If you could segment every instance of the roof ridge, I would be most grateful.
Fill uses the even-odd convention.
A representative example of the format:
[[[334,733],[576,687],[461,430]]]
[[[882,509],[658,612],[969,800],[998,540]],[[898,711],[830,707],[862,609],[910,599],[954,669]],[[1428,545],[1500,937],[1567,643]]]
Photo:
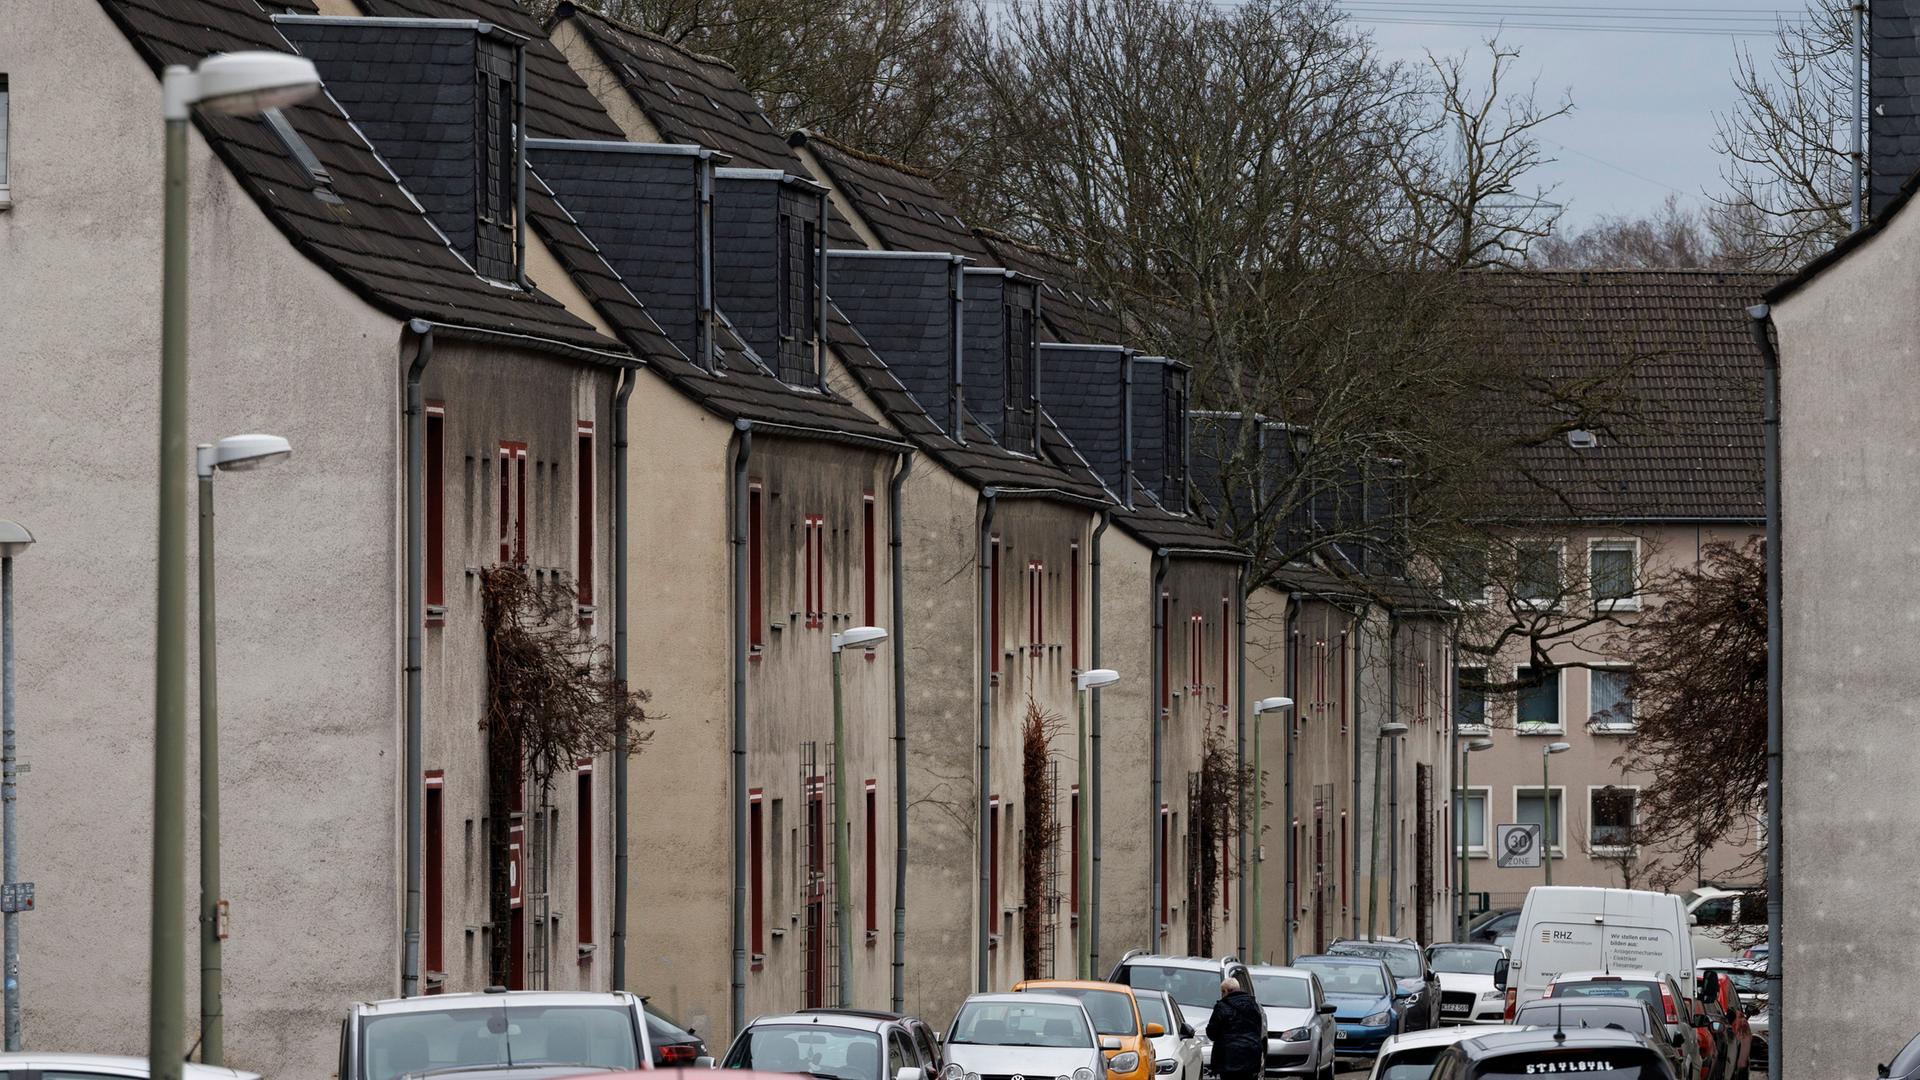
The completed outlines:
[[[797,147],[811,141],[818,141],[855,159],[897,170],[911,176],[933,183],[935,178],[928,170],[858,148],[814,130],[801,127],[788,135],[789,144]],[[941,197],[946,198],[943,191]]]
[[[723,68],[737,76],[739,71],[732,63],[716,55],[696,51],[659,33],[636,26],[573,0],[563,0],[556,7],[545,28],[551,31],[552,25],[572,14],[580,14],[592,17],[624,33],[632,34],[665,46],[697,61]]]
[[[1567,268],[1497,267],[1464,271],[1475,276],[1554,279],[1576,278],[1584,276],[1616,277],[1669,275],[1681,276],[1777,279],[1781,276],[1777,272],[1733,268],[1683,267],[1636,268],[1631,267]]]

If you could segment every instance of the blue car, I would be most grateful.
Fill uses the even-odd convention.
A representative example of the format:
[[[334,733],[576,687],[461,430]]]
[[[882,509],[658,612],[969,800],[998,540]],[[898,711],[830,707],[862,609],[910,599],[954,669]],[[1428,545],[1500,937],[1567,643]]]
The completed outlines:
[[[1386,1040],[1402,1030],[1402,1012],[1395,996],[1395,980],[1385,962],[1376,958],[1330,955],[1297,957],[1294,967],[1314,972],[1320,979],[1326,999],[1335,1006],[1334,1018],[1337,1025],[1336,1054],[1345,1057],[1376,1057]]]

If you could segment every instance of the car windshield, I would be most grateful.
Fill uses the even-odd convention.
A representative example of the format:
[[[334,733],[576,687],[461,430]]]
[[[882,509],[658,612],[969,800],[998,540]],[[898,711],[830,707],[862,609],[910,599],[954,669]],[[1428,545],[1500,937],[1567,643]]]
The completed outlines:
[[[1717,973],[1733,982],[1737,992],[1743,994],[1763,994],[1767,993],[1765,973],[1742,968],[1708,968],[1702,970]]]
[[[1561,1004],[1540,1000],[1521,1007],[1516,1013],[1513,1023],[1517,1025],[1547,1028],[1614,1028],[1639,1034],[1649,1034],[1648,1014],[1643,1005]]]
[[[1139,1033],[1132,994],[1125,991],[1056,986],[1034,987],[1035,991],[1071,997],[1081,1001],[1092,1020],[1096,1031],[1104,1035],[1132,1036]]]
[[[1368,942],[1344,942],[1333,945],[1328,951],[1336,955],[1364,956],[1385,961],[1396,979],[1420,978],[1422,974],[1418,948],[1414,946],[1399,946]]]
[[[754,1024],[731,1046],[723,1068],[812,1075],[823,1080],[881,1080],[881,1044],[877,1035],[869,1031],[810,1024]]]
[[[1418,1047],[1392,1053],[1381,1058],[1378,1070],[1371,1080],[1430,1080],[1433,1072],[1433,1067],[1444,1047]]]
[[[1124,971],[1125,979],[1130,985],[1143,989],[1167,991],[1181,1006],[1210,1009],[1220,996],[1221,977],[1219,972],[1189,968],[1180,968],[1146,964],[1128,964]]]
[[[1176,1033],[1178,1025],[1170,1018],[1165,997],[1158,993],[1143,993],[1135,996],[1142,1024],[1158,1024],[1169,1034]]]
[[[1501,956],[1497,951],[1489,949],[1451,948],[1442,946],[1434,948],[1429,955],[1429,964],[1436,972],[1465,974],[1492,975]]]
[[[1309,979],[1296,976],[1271,975],[1255,973],[1252,975],[1256,1000],[1263,1006],[1285,1008],[1311,1008],[1313,1003]]]
[[[1597,998],[1620,999],[1630,998],[1659,1006],[1661,1002],[1657,987],[1648,983],[1609,980],[1553,984],[1550,996],[1557,998]]]
[[[362,1070],[368,1080],[390,1080],[450,1069],[504,1065],[550,1064],[624,1070],[637,1068],[640,1057],[631,1010],[617,1005],[595,1006],[507,1005],[495,1007],[400,1012],[363,1019],[359,1036]]]
[[[1565,1048],[1502,1056],[1482,1063],[1469,1075],[1478,1080],[1526,1080],[1541,1076],[1577,1075],[1595,1080],[1655,1080],[1668,1074],[1658,1059],[1651,1052],[1637,1048],[1586,1048],[1570,1045]]]
[[[961,1008],[947,1042],[949,1046],[966,1044],[977,1045],[1046,1047],[1057,1048],[1094,1047],[1094,1041],[1084,1010],[1070,1005],[1051,1003],[968,1002]]]
[[[1366,963],[1300,960],[1294,966],[1317,973],[1326,993],[1333,994],[1384,996],[1389,992],[1383,972],[1378,965]]]

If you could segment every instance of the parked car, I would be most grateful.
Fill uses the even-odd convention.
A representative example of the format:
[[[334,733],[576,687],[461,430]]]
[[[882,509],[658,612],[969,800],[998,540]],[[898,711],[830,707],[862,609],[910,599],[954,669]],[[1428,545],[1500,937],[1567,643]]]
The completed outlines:
[[[1038,992],[1069,997],[1080,1001],[1088,1012],[1107,1058],[1107,1073],[1115,1080],[1149,1080],[1154,1076],[1155,1053],[1150,1039],[1166,1032],[1161,1026],[1142,1023],[1132,988],[1113,983],[1078,980],[1025,980],[1012,987],[1015,992]]]
[[[1151,954],[1135,949],[1126,953],[1110,972],[1108,982],[1145,989],[1164,990],[1173,997],[1184,1019],[1201,1035],[1203,1072],[1211,1072],[1211,1043],[1204,1035],[1214,1004],[1220,999],[1220,985],[1226,978],[1234,978],[1251,994],[1253,987],[1246,965],[1233,958],[1210,959]]]
[[[1517,907],[1490,910],[1475,919],[1469,926],[1466,937],[1469,942],[1487,943],[1510,947],[1512,938],[1517,930],[1522,909]]]
[[[42,1076],[59,1080],[80,1080],[84,1078],[100,1078],[104,1080],[145,1080],[151,1075],[147,1058],[78,1053],[28,1052],[0,1052],[0,1075],[35,1080]],[[260,1080],[260,1075],[224,1067],[187,1062],[182,1067],[183,1080]]]
[[[1669,1033],[1659,1012],[1648,1001],[1632,998],[1617,999],[1567,1000],[1543,999],[1520,1006],[1515,1019],[1515,1025],[1563,1030],[1594,1028],[1615,1028],[1647,1036],[1650,1042],[1661,1048],[1678,1077],[1692,1077],[1700,1073],[1698,1041],[1687,1033]]]
[[[1336,1051],[1341,1056],[1375,1057],[1387,1038],[1402,1031],[1402,1007],[1395,994],[1395,982],[1386,962],[1375,958],[1352,956],[1316,955],[1297,958],[1293,966],[1314,973],[1319,979],[1326,997],[1335,1007],[1334,1017],[1337,1025]]]
[[[1254,985],[1254,994],[1266,1018],[1267,1034],[1264,1072],[1266,1076],[1331,1078],[1337,1066],[1338,1030],[1334,1017],[1335,1007],[1327,998],[1318,978],[1313,972],[1291,967],[1257,965],[1249,968]]]
[[[817,1008],[800,1010],[801,1015],[849,1015],[899,1023],[908,1046],[908,1056],[917,1059],[928,1078],[937,1076],[944,1064],[938,1033],[924,1021],[914,1016],[882,1010],[838,1009]]]
[[[1373,957],[1386,962],[1396,981],[1396,996],[1402,1004],[1403,1031],[1424,1030],[1438,1025],[1440,987],[1438,977],[1428,965],[1424,951],[1416,942],[1405,938],[1378,938],[1371,940],[1344,939],[1335,941],[1327,950],[1328,954]]]
[[[1487,1034],[1476,1032],[1443,1051],[1431,1075],[1436,1080],[1509,1080],[1516,1077],[1577,1073],[1584,1080],[1678,1080],[1661,1051],[1644,1037],[1627,1032],[1601,1029],[1566,1032],[1538,1028]]]
[[[1686,894],[1686,909],[1692,921],[1690,934],[1696,954],[1722,955],[1741,943],[1751,943],[1758,937],[1764,939],[1768,917],[1766,893],[1760,889],[1733,890],[1711,887],[1699,887]]]
[[[705,1042],[690,1030],[682,1027],[655,1007],[650,1000],[642,997],[652,1064],[657,1068],[692,1066],[709,1056]]]
[[[1514,946],[1507,1007],[1509,1018],[1517,1006],[1544,995],[1547,984],[1569,972],[1636,970],[1654,972],[1672,979],[1684,998],[1691,995],[1694,961],[1687,914],[1681,897],[1652,891],[1572,886],[1536,886],[1528,892]],[[1691,1014],[1691,1006],[1679,1012]]]
[[[1567,973],[1549,984],[1544,993],[1547,1000],[1640,1000],[1654,1007],[1665,1025],[1665,1038],[1670,1042],[1677,1037],[1693,1043],[1695,1067],[1681,1080],[1710,1080],[1718,1074],[1718,1051],[1708,1022],[1675,979],[1665,974],[1649,971],[1593,971]]]
[[[1488,1033],[1522,1030],[1516,1027],[1502,1026],[1478,1028],[1455,1026],[1393,1036],[1383,1046],[1373,1065],[1369,1080],[1428,1080],[1441,1053],[1456,1042]]]
[[[1500,946],[1481,943],[1449,943],[1430,946],[1426,954],[1429,967],[1435,972],[1440,986],[1439,1019],[1442,1024],[1467,1024],[1496,1025],[1504,1022],[1505,990],[1496,985],[1494,975],[1499,962],[1510,959],[1508,950]]]
[[[1164,1030],[1164,1034],[1152,1038],[1156,1077],[1177,1080],[1201,1080],[1202,1067],[1201,1040],[1195,1028],[1181,1019],[1179,1007],[1166,992],[1135,989],[1133,993],[1143,1024],[1159,1024]]]
[[[512,991],[496,988],[483,992],[435,995],[352,1004],[343,1023],[337,1080],[395,1080],[429,1071],[451,1076],[467,1069],[500,1077],[499,1067],[513,1066],[516,1076],[575,1075],[584,1069],[632,1070],[653,1062],[642,998],[627,992]]]
[[[1108,1040],[1095,1035],[1093,1020],[1080,1000],[1046,992],[976,994],[967,998],[957,1012],[943,1045],[947,1060],[940,1080],[979,1080],[986,1076],[1068,1077],[1072,1080],[1097,1080],[1107,1068],[1102,1049]]]
[[[1717,972],[1709,971],[1698,976],[1697,997],[1702,1011],[1710,1022],[1720,1059],[1720,1066],[1713,1075],[1728,1080],[1747,1080],[1751,1065],[1751,1028],[1733,981]]]
[[[779,1074],[808,1074],[820,1080],[925,1080],[925,1061],[913,1044],[911,1033],[899,1017],[851,1010],[818,1010],[758,1017],[737,1035],[719,1066],[725,1069],[746,1069]]]
[[[1889,1080],[1920,1080],[1920,1035],[1916,1035],[1889,1063],[1881,1064],[1877,1068],[1877,1076]]]

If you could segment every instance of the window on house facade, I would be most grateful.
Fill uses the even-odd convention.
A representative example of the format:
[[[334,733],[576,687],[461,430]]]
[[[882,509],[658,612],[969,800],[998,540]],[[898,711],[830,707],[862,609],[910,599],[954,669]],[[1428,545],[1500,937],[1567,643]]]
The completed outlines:
[[[1340,813],[1340,840],[1338,892],[1343,906],[1347,901],[1350,887],[1349,868],[1349,839],[1348,812],[1343,809]]]
[[[1487,725],[1486,713],[1487,703],[1484,687],[1487,679],[1487,669],[1483,667],[1463,667],[1459,668],[1454,707],[1457,726],[1464,731],[1485,732]]]
[[[1623,610],[1637,607],[1637,577],[1638,547],[1636,541],[1597,541],[1589,546],[1590,581],[1592,600],[1597,610]]]
[[[1191,693],[1198,695],[1203,691],[1205,623],[1202,612],[1196,611],[1190,615],[1188,630],[1189,656],[1188,688]]]
[[[577,795],[575,824],[576,836],[576,905],[577,941],[582,944],[592,943],[594,939],[594,810],[592,761],[588,759],[579,762],[576,781]]]
[[[863,575],[864,625],[871,626],[877,625],[878,613],[877,578],[876,513],[876,497],[870,493],[863,496]]]
[[[577,430],[577,477],[576,481],[577,537],[577,562],[576,581],[579,606],[589,610],[594,604],[594,448],[591,421],[580,421]]]
[[[804,561],[803,566],[806,624],[810,629],[823,627],[828,614],[828,603],[824,587],[824,543],[825,537],[824,516],[810,513],[804,517],[805,542],[803,551]]]
[[[1030,559],[1027,565],[1027,597],[1029,620],[1029,654],[1036,656],[1040,655],[1045,639],[1045,615],[1044,602],[1045,580],[1044,562]]]
[[[989,910],[985,914],[991,934],[997,938],[999,930],[1001,843],[1001,810],[999,796],[991,796],[989,808]]]
[[[1518,692],[1516,706],[1516,730],[1522,733],[1558,732],[1562,729],[1560,684],[1562,673],[1558,669],[1540,674],[1532,667],[1519,667],[1515,673],[1515,681],[1525,684]]]
[[[765,824],[763,816],[764,794],[760,789],[753,789],[749,795],[749,820],[750,896],[749,901],[752,948],[755,964],[760,963],[766,952],[765,917]]]
[[[1162,631],[1161,635],[1159,663],[1161,676],[1160,681],[1161,685],[1159,707],[1163,713],[1170,708],[1173,676],[1170,665],[1170,642],[1173,630],[1171,619],[1171,602],[1169,593],[1163,591],[1160,599]]]
[[[1033,311],[1029,308],[1006,304],[1003,308],[1003,359],[1006,376],[1004,420],[1002,427],[1005,445],[1010,449],[1024,453],[1037,453],[1036,372],[1035,353],[1038,346],[1033,331]]]
[[[1637,807],[1637,791],[1632,788],[1609,786],[1589,789],[1589,845],[1594,849],[1628,850],[1636,845],[1635,831]]]
[[[1515,570],[1513,587],[1515,599],[1524,604],[1542,607],[1555,606],[1560,602],[1563,590],[1562,549],[1559,544],[1548,542],[1520,542],[1515,546]]]
[[[1081,904],[1081,818],[1080,787],[1073,784],[1070,788],[1070,809],[1071,819],[1069,827],[1070,847],[1070,882],[1068,890],[1070,914],[1078,916]]]
[[[1449,560],[1443,570],[1446,595],[1463,604],[1479,604],[1486,602],[1490,575],[1487,552],[1478,548],[1459,552]]]
[[[1517,823],[1542,825],[1552,850],[1563,851],[1566,828],[1563,793],[1562,789],[1555,787],[1550,790],[1546,799],[1542,799],[1542,789],[1537,787],[1516,787],[1515,792],[1515,819]],[[1550,829],[1546,829],[1545,814],[1550,808],[1553,820]]]
[[[9,152],[9,133],[10,95],[8,77],[5,73],[0,73],[0,209],[10,205]]]
[[[1174,369],[1168,366],[1166,377],[1166,410],[1164,420],[1164,459],[1162,503],[1168,510],[1178,513],[1185,513],[1187,396],[1185,379]]]
[[[763,488],[758,484],[750,484],[748,496],[748,516],[749,634],[750,647],[756,654],[764,648],[767,623],[763,579]]]
[[[797,252],[797,236],[791,214],[781,213],[777,218],[776,299],[776,321],[782,342],[796,338],[795,313],[798,303],[793,290],[798,283],[796,274]]]
[[[444,440],[445,412],[443,404],[428,402],[426,415],[424,476],[425,498],[424,514],[425,576],[425,603],[428,607],[427,618],[429,626],[443,622],[444,602],[444,507],[445,495]]]
[[[1223,712],[1231,712],[1232,703],[1230,664],[1234,650],[1231,636],[1233,632],[1232,599],[1223,595],[1221,605],[1220,661],[1219,676],[1220,680],[1218,695]]]
[[[999,535],[994,535],[990,542],[990,559],[988,588],[990,596],[990,672],[996,676],[1000,672],[1003,648],[1001,612],[1002,604],[1001,596],[1002,582],[1000,570],[1001,564],[1001,543]]]
[[[443,988],[446,968],[444,957],[444,772],[434,769],[425,774],[423,837],[423,902],[424,964],[428,977],[427,994],[439,993]]]
[[[1485,854],[1488,844],[1488,827],[1487,810],[1490,797],[1490,788],[1468,788],[1463,797],[1455,806],[1455,825],[1457,841],[1470,853]]]
[[[525,565],[529,558],[527,548],[527,510],[528,456],[527,443],[501,441],[498,450],[499,480],[499,563]]]
[[[1590,726],[1595,732],[1610,733],[1632,733],[1635,729],[1634,703],[1629,693],[1629,688],[1632,672],[1626,669],[1593,669],[1590,673]]]
[[[1170,842],[1172,835],[1170,809],[1164,803],[1160,808],[1160,859],[1158,889],[1159,916],[1158,921],[1163,932],[1170,924],[1170,866],[1172,851]]]
[[[1069,569],[1070,579],[1070,665],[1075,672],[1083,670],[1080,645],[1081,607],[1080,546],[1077,542],[1071,545]]]
[[[877,781],[868,779],[865,786],[865,902],[866,930],[869,935],[877,934],[879,929],[878,900],[878,838]]]
[[[476,271],[486,277],[507,282],[517,276],[515,217],[518,207],[518,169],[521,158],[516,129],[518,114],[516,50],[484,38],[480,43],[476,74],[476,189]]]

